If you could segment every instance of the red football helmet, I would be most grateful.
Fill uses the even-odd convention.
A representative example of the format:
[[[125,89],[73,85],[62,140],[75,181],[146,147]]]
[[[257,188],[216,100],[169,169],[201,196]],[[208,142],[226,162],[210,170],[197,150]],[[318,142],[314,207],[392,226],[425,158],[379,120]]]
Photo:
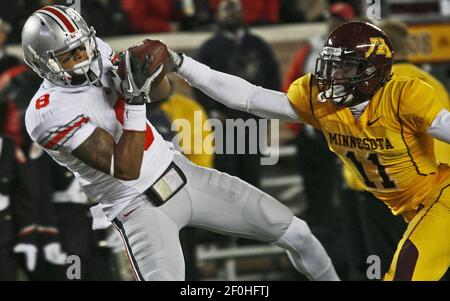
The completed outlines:
[[[353,105],[368,100],[381,87],[390,79],[392,66],[393,54],[392,44],[389,39],[383,31],[377,27],[371,24],[363,22],[349,22],[340,26],[333,30],[326,41],[317,61],[315,73],[318,83],[319,93],[319,100],[323,101],[332,100],[338,105]]]

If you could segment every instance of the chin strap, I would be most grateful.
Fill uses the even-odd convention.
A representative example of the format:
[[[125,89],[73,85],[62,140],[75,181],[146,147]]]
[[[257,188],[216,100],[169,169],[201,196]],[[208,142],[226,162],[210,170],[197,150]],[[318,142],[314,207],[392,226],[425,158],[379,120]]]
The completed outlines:
[[[348,105],[354,100],[354,95],[352,94],[346,94],[345,87],[342,85],[337,85],[323,92],[319,93],[318,98],[319,102],[324,103],[330,100],[334,102],[335,104],[339,106]]]
[[[91,62],[89,59],[74,65],[72,68],[73,68],[73,73],[77,74],[78,75],[83,75],[89,71],[90,69]]]

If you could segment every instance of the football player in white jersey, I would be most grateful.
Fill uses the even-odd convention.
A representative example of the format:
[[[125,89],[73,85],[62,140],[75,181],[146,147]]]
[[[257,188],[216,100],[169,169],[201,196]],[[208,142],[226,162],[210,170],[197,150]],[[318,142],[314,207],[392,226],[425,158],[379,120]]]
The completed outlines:
[[[273,198],[239,179],[217,171],[196,166],[165,142],[146,118],[144,103],[164,98],[170,90],[167,79],[152,88],[152,83],[162,70],[162,65],[152,72],[148,71],[150,56],[145,64],[140,64],[127,50],[122,55],[126,72],[124,82],[114,75],[114,52],[106,43],[96,37],[94,31],[75,10],[62,6],[47,6],[37,11],[27,20],[22,33],[22,44],[26,63],[43,78],[44,82],[31,101],[26,114],[26,128],[33,140],[37,142],[60,164],[70,169],[76,176],[83,190],[92,200],[100,202],[103,210],[122,235],[137,279],[142,280],[184,280],[184,262],[178,234],[179,230],[188,225],[212,230],[221,233],[256,239],[275,244],[285,249],[295,268],[312,280],[339,280],[328,255],[305,222],[294,216],[288,208]]]

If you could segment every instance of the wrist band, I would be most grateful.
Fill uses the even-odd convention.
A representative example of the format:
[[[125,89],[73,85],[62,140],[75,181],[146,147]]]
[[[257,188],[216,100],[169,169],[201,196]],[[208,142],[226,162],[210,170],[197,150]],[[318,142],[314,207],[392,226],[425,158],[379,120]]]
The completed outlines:
[[[111,158],[110,173],[111,176],[114,177],[114,170],[115,172],[114,167],[114,153],[113,153]]]
[[[129,131],[145,131],[147,126],[146,111],[146,104],[138,105],[133,105],[125,104],[124,117],[123,115],[124,120],[123,129]]]

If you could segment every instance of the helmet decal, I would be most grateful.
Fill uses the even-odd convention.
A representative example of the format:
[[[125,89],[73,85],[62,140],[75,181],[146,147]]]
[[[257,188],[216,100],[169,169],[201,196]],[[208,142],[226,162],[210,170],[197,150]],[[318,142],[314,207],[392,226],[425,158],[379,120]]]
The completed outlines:
[[[54,6],[53,7],[49,6],[47,6],[37,11],[37,12],[45,14],[49,16],[50,17],[61,26],[64,31],[72,33],[76,31],[79,27],[72,21],[70,17],[61,10]]]
[[[340,56],[342,54],[342,50],[341,48],[329,47],[323,47],[322,54],[323,55],[336,56]]]
[[[367,58],[371,56],[375,50],[375,55],[383,55],[387,58],[392,58],[392,52],[391,50],[382,37],[371,37],[370,40],[371,45],[369,50],[366,52],[365,57]]]

